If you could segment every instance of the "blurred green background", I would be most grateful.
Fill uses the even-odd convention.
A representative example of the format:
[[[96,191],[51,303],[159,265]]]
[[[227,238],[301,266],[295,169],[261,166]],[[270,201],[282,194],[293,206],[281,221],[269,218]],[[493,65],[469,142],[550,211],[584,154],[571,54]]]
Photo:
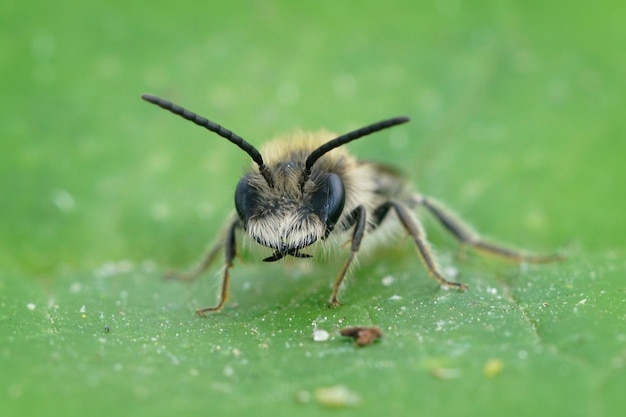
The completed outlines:
[[[624,159],[626,152],[624,3],[460,0],[377,2],[262,1],[246,2],[21,2],[6,0],[0,6],[0,189],[0,415],[162,415],[204,413],[219,415],[317,415],[330,412],[318,389],[344,385],[358,401],[338,406],[342,415],[622,415],[626,385]],[[337,310],[324,306],[341,259],[306,270],[265,264],[247,255],[234,269],[232,300],[222,313],[199,320],[192,311],[214,301],[215,272],[189,286],[158,279],[169,267],[184,268],[198,259],[231,210],[233,190],[248,159],[234,145],[139,100],[144,91],[166,97],[228,127],[257,146],[283,131],[326,128],[340,133],[386,117],[409,114],[412,123],[349,145],[355,155],[396,164],[427,194],[446,202],[487,236],[539,251],[567,250],[565,263],[521,268],[471,256],[465,260],[456,257],[456,245],[432,220],[424,219],[445,268],[454,265],[471,288],[465,295],[437,290],[407,242],[363,261]],[[387,334],[382,342],[361,350],[336,335],[336,328],[354,324],[375,324]],[[329,342],[314,342],[311,335],[316,326],[332,333]]]

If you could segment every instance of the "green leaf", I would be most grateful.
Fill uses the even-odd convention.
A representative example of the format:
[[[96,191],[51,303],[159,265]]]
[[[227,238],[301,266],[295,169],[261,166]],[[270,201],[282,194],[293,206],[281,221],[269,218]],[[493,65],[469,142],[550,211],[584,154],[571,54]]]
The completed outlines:
[[[60,2],[3,3],[0,21],[0,138],[0,416],[224,415],[301,416],[335,413],[345,415],[619,416],[626,407],[625,238],[623,182],[625,40],[622,4],[523,3],[438,1],[426,4],[404,1],[396,3],[256,2],[246,6],[189,1],[146,5],[119,1],[80,3]],[[394,164],[426,194],[445,202],[488,236],[539,252],[566,251],[568,259],[554,264],[517,266],[476,256],[458,257],[456,243],[429,217],[423,218],[444,269],[471,287],[465,293],[441,290],[426,273],[409,241],[391,242],[389,248],[362,256],[337,309],[326,308],[331,283],[346,255],[269,265],[252,251],[236,261],[230,301],[221,312],[199,319],[193,311],[213,304],[219,284],[219,264],[195,283],[164,282],[165,270],[190,266],[218,233],[232,209],[233,192],[248,157],[230,143],[141,101],[144,91],[166,97],[226,126],[256,146],[285,131],[326,129],[342,132],[394,115],[410,115],[413,122],[347,146],[358,157]],[[378,326],[385,337],[362,348],[337,333],[346,326]],[[315,329],[329,332],[327,341],[314,341]]]
[[[624,383],[624,317],[615,317],[615,311],[624,311],[623,261],[601,256],[524,270],[508,267],[492,269],[463,263],[463,279],[472,285],[467,293],[439,290],[409,255],[406,260],[362,267],[344,295],[344,306],[330,310],[323,304],[329,292],[327,279],[333,268],[318,268],[303,276],[258,264],[237,267],[231,304],[221,312],[199,319],[192,309],[214,302],[208,281],[187,284],[161,281],[150,264],[111,263],[84,275],[62,274],[47,288],[35,292],[23,276],[7,277],[12,297],[3,296],[3,376],[0,380],[7,391],[3,407],[13,415],[33,414],[52,407],[63,415],[89,411],[97,415],[148,410],[163,415],[180,411],[242,414],[254,410],[262,416],[280,408],[284,414],[316,414],[323,405],[315,401],[314,393],[321,388],[345,386],[359,399],[355,412],[411,414],[419,404],[420,413],[492,413],[496,410],[525,414],[617,414],[620,388]],[[362,349],[336,331],[350,325],[376,325],[386,334],[381,341]],[[313,329],[329,331],[329,341],[314,342]]]

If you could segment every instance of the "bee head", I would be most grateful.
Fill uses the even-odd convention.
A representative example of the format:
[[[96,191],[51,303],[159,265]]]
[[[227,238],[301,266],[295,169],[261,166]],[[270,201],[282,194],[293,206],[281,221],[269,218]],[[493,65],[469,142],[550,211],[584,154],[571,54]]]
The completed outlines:
[[[345,202],[345,190],[343,182],[338,174],[318,171],[301,186],[304,165],[302,163],[280,162],[268,170],[272,177],[271,185],[260,175],[255,172],[247,174],[240,180],[235,193],[235,206],[244,228],[255,241],[264,246],[274,249],[274,254],[265,261],[275,261],[287,255],[299,257],[309,257],[300,250],[330,235],[342,212]]]
[[[370,134],[409,121],[408,117],[398,117],[381,121],[340,136],[325,143],[308,154],[294,156],[292,160],[278,162],[270,167],[265,164],[261,154],[257,149],[235,133],[171,102],[145,93],[143,99],[182,117],[223,137],[236,145],[250,156],[259,168],[247,174],[240,180],[235,193],[235,206],[244,229],[259,244],[274,249],[274,254],[264,261],[275,261],[288,255],[296,257],[310,257],[302,249],[329,235],[342,214],[346,198],[344,185],[340,176],[336,173],[314,168],[316,163],[326,153],[349,142]]]

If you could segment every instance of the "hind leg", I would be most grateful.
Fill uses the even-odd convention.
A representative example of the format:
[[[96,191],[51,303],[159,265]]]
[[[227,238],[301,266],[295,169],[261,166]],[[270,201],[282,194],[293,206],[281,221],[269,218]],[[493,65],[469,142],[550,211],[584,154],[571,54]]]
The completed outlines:
[[[461,244],[469,246],[480,252],[504,258],[514,262],[546,263],[562,259],[562,255],[546,255],[530,254],[520,250],[513,249],[483,240],[481,236],[472,230],[464,223],[449,212],[445,207],[431,199],[422,196],[418,196],[415,201],[419,205],[424,206]]]

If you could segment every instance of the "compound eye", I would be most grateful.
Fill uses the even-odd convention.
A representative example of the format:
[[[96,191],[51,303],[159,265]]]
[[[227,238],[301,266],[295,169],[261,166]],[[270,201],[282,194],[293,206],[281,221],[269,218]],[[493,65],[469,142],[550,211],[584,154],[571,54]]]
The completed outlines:
[[[247,225],[248,221],[252,214],[252,210],[255,205],[255,201],[257,200],[257,191],[249,184],[249,176],[245,175],[238,183],[235,194],[235,204],[236,210],[244,226]]]
[[[331,233],[343,210],[345,202],[345,190],[344,185],[341,179],[337,174],[331,173],[325,180],[323,185],[311,198],[311,205],[314,211],[326,225],[326,234]]]

